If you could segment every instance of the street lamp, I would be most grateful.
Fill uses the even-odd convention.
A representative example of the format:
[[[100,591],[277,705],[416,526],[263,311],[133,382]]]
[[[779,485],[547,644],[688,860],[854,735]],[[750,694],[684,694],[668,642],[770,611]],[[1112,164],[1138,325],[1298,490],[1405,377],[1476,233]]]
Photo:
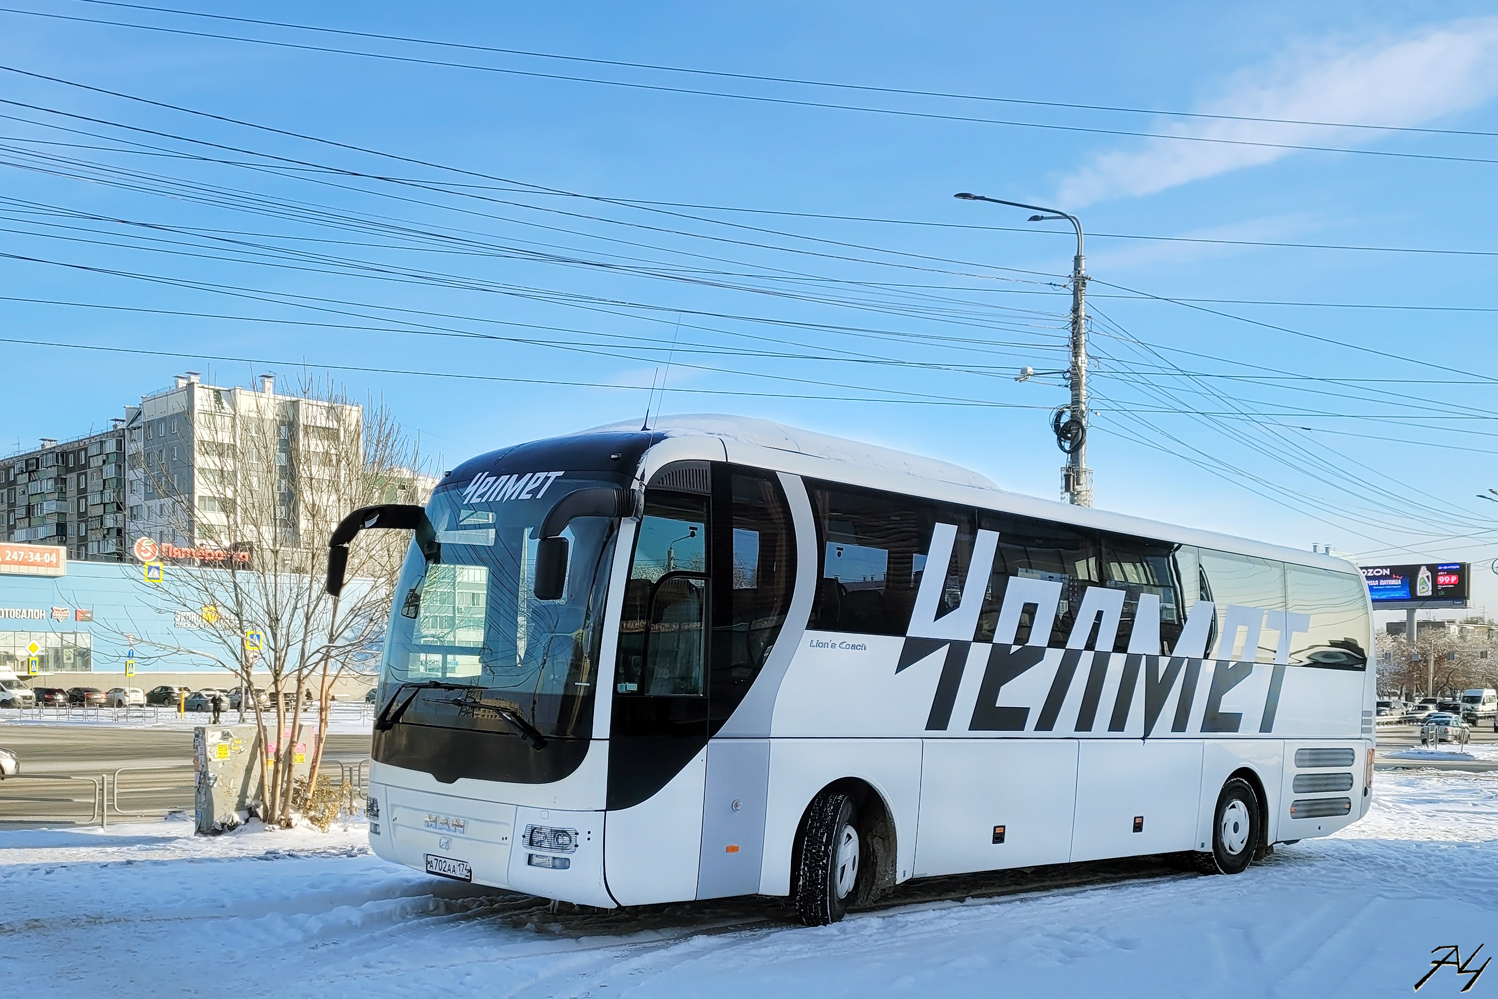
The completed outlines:
[[[666,571],[671,572],[675,570],[675,559],[674,546],[680,542],[696,538],[698,533],[698,529],[697,525],[689,525],[687,534],[671,542],[668,546],[666,558]]]
[[[1063,494],[1071,504],[1092,507],[1092,472],[1086,465],[1086,439],[1088,423],[1086,384],[1087,362],[1086,339],[1085,292],[1086,282],[1083,230],[1078,217],[1059,210],[964,192],[953,196],[962,200],[988,202],[1038,212],[1027,220],[1035,222],[1066,219],[1075,227],[1077,246],[1072,275],[1073,298],[1070,345],[1071,355],[1070,378],[1071,400],[1069,406],[1057,410],[1051,423],[1059,446],[1068,457],[1063,473]]]

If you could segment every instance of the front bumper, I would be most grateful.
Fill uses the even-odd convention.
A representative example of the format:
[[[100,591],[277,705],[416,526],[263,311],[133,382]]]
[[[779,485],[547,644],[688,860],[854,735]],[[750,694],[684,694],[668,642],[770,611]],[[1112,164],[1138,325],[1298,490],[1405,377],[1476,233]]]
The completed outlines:
[[[603,876],[604,812],[546,809],[469,798],[372,782],[369,793],[370,842],[375,853],[384,859],[423,871],[451,866],[427,863],[428,856],[466,864],[473,883],[554,899],[611,908],[617,905],[607,891]],[[527,831],[534,825],[571,830],[575,847],[569,852],[528,847]],[[556,860],[566,860],[566,867],[556,865]]]

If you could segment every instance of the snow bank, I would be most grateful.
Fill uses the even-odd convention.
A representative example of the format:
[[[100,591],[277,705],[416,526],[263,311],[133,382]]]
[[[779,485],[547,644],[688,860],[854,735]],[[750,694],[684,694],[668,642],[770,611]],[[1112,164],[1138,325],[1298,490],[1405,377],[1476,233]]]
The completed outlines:
[[[435,879],[373,858],[357,823],[325,834],[250,828],[212,839],[192,838],[183,823],[156,823],[99,830],[0,832],[0,945],[7,980],[24,982],[26,996],[160,996],[273,992],[279,996],[689,997],[1080,996],[1352,997],[1408,995],[1440,944],[1498,946],[1498,774],[1380,772],[1371,816],[1334,837],[1280,848],[1272,858],[1239,877],[1179,876],[857,913],[835,927],[791,927],[779,902],[757,899],[685,904],[618,913],[551,912],[541,900]],[[1460,983],[1443,969],[1421,994],[1454,995]]]
[[[1478,757],[1466,752],[1451,750],[1412,749],[1385,753],[1382,756],[1389,759],[1409,760],[1468,762],[1480,762]]]

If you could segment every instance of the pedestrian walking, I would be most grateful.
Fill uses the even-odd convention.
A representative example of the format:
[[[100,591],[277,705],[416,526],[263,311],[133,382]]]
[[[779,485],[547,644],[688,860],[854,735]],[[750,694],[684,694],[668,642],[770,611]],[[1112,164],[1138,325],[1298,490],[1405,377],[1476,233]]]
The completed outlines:
[[[220,693],[215,692],[210,699],[212,714],[211,722],[216,725],[220,723],[220,717],[223,705],[223,699]]]

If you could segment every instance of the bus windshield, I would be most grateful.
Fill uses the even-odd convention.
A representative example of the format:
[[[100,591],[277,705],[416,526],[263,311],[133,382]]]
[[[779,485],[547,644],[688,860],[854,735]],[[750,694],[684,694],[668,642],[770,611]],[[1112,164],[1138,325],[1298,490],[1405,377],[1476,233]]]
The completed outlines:
[[[589,738],[604,597],[617,523],[597,516],[574,519],[561,536],[569,540],[570,556],[563,597],[544,601],[533,595],[537,537],[543,517],[557,502],[576,489],[615,484],[587,478],[560,478],[537,499],[466,503],[463,489],[453,486],[438,488],[427,508],[440,550],[430,562],[415,543],[409,550],[398,581],[382,661],[376,728],[402,725],[515,734],[534,745],[546,737]]]

